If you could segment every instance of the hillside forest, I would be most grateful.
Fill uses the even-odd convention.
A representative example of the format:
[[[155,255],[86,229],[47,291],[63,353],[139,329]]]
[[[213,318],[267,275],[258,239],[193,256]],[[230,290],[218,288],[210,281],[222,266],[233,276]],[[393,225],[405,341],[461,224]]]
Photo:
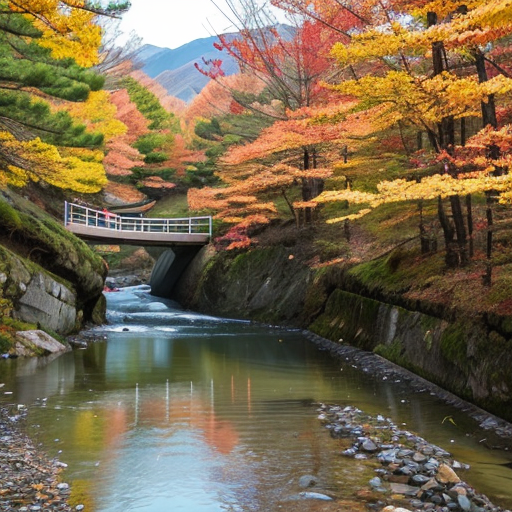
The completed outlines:
[[[349,268],[367,289],[472,312],[512,313],[510,286],[512,279],[512,174],[508,173],[512,160],[512,11],[509,0],[272,0],[273,6],[286,11],[290,24],[278,30],[273,14],[253,0],[228,0],[227,18],[237,26],[238,37],[217,36],[217,58],[196,62],[197,72],[209,77],[208,84],[188,103],[168,95],[166,90],[140,70],[135,39],[120,47],[116,43],[119,19],[130,4],[115,1],[106,6],[84,0],[0,0],[0,187],[17,189],[48,212],[61,216],[64,198],[100,207],[157,199],[150,216],[214,215],[215,249],[237,253],[278,244],[288,249],[289,257],[317,269]],[[235,59],[241,72],[229,76],[222,67],[225,59]]]

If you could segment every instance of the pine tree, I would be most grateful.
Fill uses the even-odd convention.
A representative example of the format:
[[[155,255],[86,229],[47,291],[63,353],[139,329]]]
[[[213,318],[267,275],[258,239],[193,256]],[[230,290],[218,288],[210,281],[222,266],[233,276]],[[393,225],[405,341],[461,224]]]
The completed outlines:
[[[104,82],[103,77],[87,69],[98,61],[98,52],[101,42],[101,29],[97,22],[98,15],[109,15],[115,12],[114,6],[100,10],[85,2],[66,2],[22,1],[10,2],[0,0],[0,182],[21,185],[30,179],[35,180],[42,178],[64,188],[73,186],[73,180],[63,175],[63,168],[91,170],[91,175],[98,177],[98,162],[71,162],[67,156],[58,152],[55,147],[97,147],[103,143],[102,133],[88,133],[84,125],[77,123],[64,109],[51,107],[57,103],[86,101],[91,91],[100,91]],[[88,185],[84,188],[97,190],[100,182],[83,177],[82,182]],[[56,163],[53,174],[50,170],[52,157]]]

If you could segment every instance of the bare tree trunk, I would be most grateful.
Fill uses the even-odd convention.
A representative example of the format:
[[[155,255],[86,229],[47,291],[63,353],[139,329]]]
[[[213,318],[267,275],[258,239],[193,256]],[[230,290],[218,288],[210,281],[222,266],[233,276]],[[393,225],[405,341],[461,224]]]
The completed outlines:
[[[296,212],[288,198],[284,189],[281,190],[281,191],[287,205],[294,219],[297,220],[297,217]]]
[[[344,236],[348,243],[349,242],[350,242],[351,235],[350,234],[350,226],[349,221],[350,220],[346,219],[344,221]]]

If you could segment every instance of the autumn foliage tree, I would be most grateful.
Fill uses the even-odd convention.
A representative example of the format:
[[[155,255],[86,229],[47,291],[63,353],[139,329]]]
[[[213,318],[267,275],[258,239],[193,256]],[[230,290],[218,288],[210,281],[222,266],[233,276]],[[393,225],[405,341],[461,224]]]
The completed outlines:
[[[235,38],[219,37],[218,48],[236,59],[243,73],[249,73],[259,78],[265,86],[264,92],[269,101],[280,101],[281,108],[268,110],[266,114],[274,120],[286,120],[291,112],[306,107],[318,105],[328,100],[329,92],[318,85],[331,69],[330,64],[329,51],[334,41],[342,39],[342,35],[328,39],[322,38],[322,26],[310,20],[297,20],[295,26],[279,27],[265,9],[259,9],[254,1],[244,2],[245,10],[230,1],[228,5],[238,25],[240,37]],[[303,164],[305,169],[314,166],[315,147],[303,147]],[[317,182],[305,183],[304,197],[316,195],[322,186]],[[257,110],[261,107],[253,103],[248,105],[241,101],[244,107]]]
[[[476,166],[475,141],[471,152],[461,150],[465,143],[464,122],[467,118],[481,117],[483,126],[497,127],[495,100],[510,93],[512,81],[485,56],[482,44],[496,46],[510,31],[510,10],[506,8],[506,1],[472,2],[470,8],[462,2],[395,1],[387,4],[389,9],[376,18],[380,20],[387,19],[387,23],[367,25],[351,36],[349,44],[337,43],[331,52],[343,69],[353,70],[355,77],[340,83],[334,89],[359,99],[364,107],[379,107],[375,124],[381,128],[398,123],[416,127],[420,131],[426,132],[435,154],[431,163],[439,162],[440,171],[456,178],[464,171],[481,169],[488,174],[499,166],[497,146],[482,148],[481,156],[495,152],[495,165],[490,167]],[[465,264],[468,260],[468,233],[473,228],[465,223],[460,195],[453,193],[438,197],[439,219],[443,229],[449,265]],[[445,213],[442,197],[450,199],[451,218]],[[461,137],[457,148],[455,122],[460,122]],[[495,69],[491,77],[487,72],[489,65]],[[473,156],[461,163],[463,154]],[[467,219],[471,218],[469,202]]]
[[[0,52],[2,62],[0,76],[0,179],[3,184],[23,185],[29,180],[37,181],[41,179],[58,187],[87,192],[98,191],[105,182],[104,170],[96,154],[62,151],[57,148],[94,147],[104,142],[102,133],[87,133],[85,125],[79,124],[63,109],[54,110],[48,100],[53,99],[73,102],[86,100],[91,91],[97,91],[103,86],[103,78],[85,68],[97,63],[102,31],[96,22],[97,16],[113,14],[116,9],[99,9],[86,2],[66,2],[24,1],[10,2],[0,1]]]

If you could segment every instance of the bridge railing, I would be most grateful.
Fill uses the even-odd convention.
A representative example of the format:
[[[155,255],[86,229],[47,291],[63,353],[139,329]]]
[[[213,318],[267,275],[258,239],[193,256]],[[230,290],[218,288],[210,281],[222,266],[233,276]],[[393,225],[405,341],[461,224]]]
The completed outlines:
[[[74,224],[78,224],[98,228],[117,231],[167,233],[192,234],[205,234],[212,235],[212,218],[208,216],[184,218],[149,218],[122,216],[106,211],[98,210],[81,205],[65,202],[65,212],[64,217],[65,225]]]

